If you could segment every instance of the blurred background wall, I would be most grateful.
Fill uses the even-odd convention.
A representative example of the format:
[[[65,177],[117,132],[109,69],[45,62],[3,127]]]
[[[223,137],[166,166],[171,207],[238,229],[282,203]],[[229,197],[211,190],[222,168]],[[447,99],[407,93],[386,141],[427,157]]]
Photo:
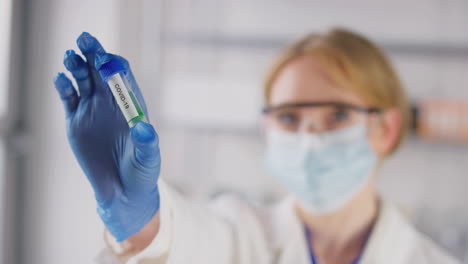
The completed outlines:
[[[4,263],[90,263],[104,245],[102,238],[103,227],[97,215],[92,191],[73,156],[66,139],[63,109],[51,81],[56,72],[65,70],[61,63],[65,49],[76,48],[75,39],[83,31],[88,31],[99,38],[106,49],[129,59],[148,105],[151,119],[160,134],[163,163],[162,176],[192,199],[206,199],[220,191],[237,191],[252,200],[270,202],[282,192],[262,169],[262,143],[260,123],[262,100],[262,81],[269,64],[282,46],[306,33],[325,30],[332,26],[342,26],[362,33],[383,46],[396,66],[413,102],[434,98],[456,98],[468,101],[468,2],[461,0],[326,1],[292,0],[133,0],[72,1],[68,0],[0,0],[11,3],[11,37],[8,60],[10,64],[8,77],[0,92],[8,91],[8,108],[2,115],[5,121],[1,136],[6,143],[2,181],[2,244]],[[427,142],[412,136],[400,151],[387,162],[378,180],[382,193],[402,206],[418,227],[459,258],[468,260],[468,208],[465,189],[468,184],[468,144],[452,142]]]

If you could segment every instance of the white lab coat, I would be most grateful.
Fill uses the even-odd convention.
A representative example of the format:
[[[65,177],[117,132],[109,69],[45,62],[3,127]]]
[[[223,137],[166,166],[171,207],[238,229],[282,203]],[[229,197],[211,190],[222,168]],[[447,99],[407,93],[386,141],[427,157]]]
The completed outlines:
[[[269,208],[254,208],[247,203],[232,196],[222,196],[211,203],[208,207],[188,201],[182,197],[161,181],[160,185],[161,199],[161,225],[158,235],[146,249],[128,260],[128,263],[134,263],[157,264],[161,263],[182,264],[211,264],[291,264],[310,263],[303,227],[293,209],[293,198],[288,198]],[[384,201],[381,206],[378,218],[360,260],[360,264],[450,264],[459,262],[449,256],[422,234],[415,230],[392,204]],[[114,257],[109,249],[99,256],[99,263],[111,264],[122,263]]]

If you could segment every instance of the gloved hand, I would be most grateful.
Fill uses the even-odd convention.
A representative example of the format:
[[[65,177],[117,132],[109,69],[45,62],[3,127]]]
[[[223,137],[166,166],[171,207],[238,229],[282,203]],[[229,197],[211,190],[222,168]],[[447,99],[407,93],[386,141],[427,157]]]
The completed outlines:
[[[148,123],[140,122],[130,129],[114,98],[108,86],[103,82],[97,69],[101,65],[111,59],[122,60],[126,66],[127,75],[136,96],[146,116],[149,120],[145,103],[127,62],[124,58],[106,53],[97,39],[87,33],[83,33],[77,38],[77,43],[86,60],[72,50],[65,51],[64,65],[70,71],[77,83],[79,91],[79,96],[71,81],[63,73],[59,73],[53,81],[65,107],[67,134],[70,145],[82,169],[86,175],[94,190],[97,206],[97,211],[105,225],[118,241],[123,241],[139,231],[149,222],[159,209],[160,202],[157,181],[160,171],[160,153],[158,143],[158,135],[152,126]]]

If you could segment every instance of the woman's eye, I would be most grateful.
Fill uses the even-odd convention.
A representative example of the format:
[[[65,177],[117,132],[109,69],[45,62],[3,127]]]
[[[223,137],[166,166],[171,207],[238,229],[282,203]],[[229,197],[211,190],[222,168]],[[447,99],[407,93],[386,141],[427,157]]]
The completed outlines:
[[[349,113],[347,111],[343,110],[339,110],[333,113],[333,121],[339,121],[337,122],[347,121],[349,118]]]
[[[277,119],[282,125],[289,126],[296,125],[299,120],[299,119],[296,114],[290,113],[280,113],[279,115],[278,113]]]

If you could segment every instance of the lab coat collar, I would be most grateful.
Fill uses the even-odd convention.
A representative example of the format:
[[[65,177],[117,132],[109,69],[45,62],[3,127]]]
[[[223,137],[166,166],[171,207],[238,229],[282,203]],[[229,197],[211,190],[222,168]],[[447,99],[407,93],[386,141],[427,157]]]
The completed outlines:
[[[415,232],[407,221],[393,204],[381,200],[377,219],[363,252],[360,262],[360,264],[375,264],[406,263],[415,244]],[[297,215],[294,209],[295,201],[293,197],[288,197],[278,204],[274,214],[276,214],[273,230],[279,230],[272,239],[274,242],[274,249],[279,250],[279,263],[284,263],[280,259],[295,260],[294,263],[310,263],[309,255],[302,222]]]
[[[365,248],[361,259],[362,263],[380,263],[384,264],[389,263],[407,263],[410,257],[415,245],[417,245],[417,237],[415,231],[407,220],[403,216],[394,204],[381,200],[378,217]]]

